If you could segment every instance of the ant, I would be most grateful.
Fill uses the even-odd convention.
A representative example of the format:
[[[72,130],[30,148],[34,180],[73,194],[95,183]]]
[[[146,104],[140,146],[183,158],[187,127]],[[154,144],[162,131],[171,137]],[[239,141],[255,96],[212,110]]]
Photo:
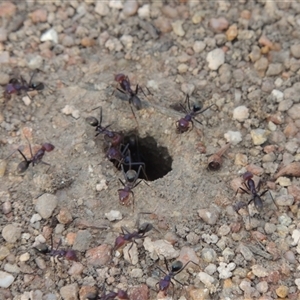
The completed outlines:
[[[140,164],[138,171],[136,171],[132,169],[130,169],[126,172],[125,173],[123,164],[121,165],[122,171],[122,172],[125,178],[125,182],[123,182],[119,177],[119,181],[123,184],[124,188],[118,190],[119,197],[119,201],[121,205],[126,205],[127,207],[130,203],[129,198],[130,200],[130,194],[132,194],[133,200],[133,210],[134,208],[134,192],[131,190],[133,189],[140,184],[143,180],[144,179],[142,179],[138,181],[139,176],[141,171],[143,167],[144,166]]]
[[[32,75],[28,83],[27,82],[23,77],[24,76],[20,76],[20,80],[16,78],[12,78],[7,85],[4,92],[4,96],[7,100],[11,98],[11,94],[20,94],[22,90],[26,91],[26,94],[28,91],[39,90],[43,90],[45,85],[41,82],[34,83],[32,80],[36,73],[36,70]]]
[[[187,109],[184,105],[180,103],[180,106],[182,110],[186,113],[186,116],[177,121],[176,122],[176,128],[178,132],[179,133],[183,133],[188,131],[190,127],[190,122],[192,125],[191,131],[194,127],[193,120],[202,125],[200,121],[196,119],[196,116],[204,112],[210,108],[211,107],[215,105],[216,104],[213,104],[204,109],[202,109],[202,111],[200,106],[194,104],[192,108],[191,108],[189,99],[189,95],[187,93],[185,103],[187,102],[188,111]]]
[[[116,298],[124,300],[127,299],[129,300],[130,299],[126,291],[119,289],[118,292],[109,292],[109,293],[105,295],[105,284],[103,284],[103,291],[102,295],[98,298],[96,299],[101,300],[112,300]],[[87,297],[88,299],[92,299],[91,297]]]
[[[35,249],[42,253],[46,255],[48,254],[49,256],[61,258],[64,257],[68,260],[74,261],[78,261],[77,256],[75,251],[70,249],[64,249],[58,250],[62,243],[62,240],[60,239],[56,249],[53,249],[53,239],[51,235],[51,248],[44,244],[38,245],[41,247]]]
[[[164,271],[159,267],[157,268],[161,271],[166,274],[165,277],[160,280],[156,285],[157,286],[158,284],[159,291],[163,291],[166,296],[167,294],[167,290],[169,289],[170,285],[170,283],[174,286],[173,282],[170,280],[174,279],[175,281],[183,286],[183,284],[174,278],[174,277],[186,268],[186,267],[190,262],[194,264],[199,267],[199,265],[192,261],[188,261],[185,265],[180,261],[174,261],[171,266],[171,270],[169,269],[167,261],[165,257],[164,256],[164,260],[168,273]],[[174,290],[173,293],[174,295]]]
[[[38,151],[33,155],[32,149],[29,141],[27,137],[26,136],[27,142],[28,140],[31,155],[31,159],[27,159],[21,150],[17,149],[24,159],[23,161],[18,164],[17,169],[17,173],[24,173],[28,168],[31,163],[32,163],[33,167],[36,164],[40,163],[40,162],[47,165],[51,165],[50,164],[43,161],[42,162],[43,155],[44,157],[45,152],[52,152],[50,151],[54,150],[55,146],[49,143],[44,143]]]
[[[95,127],[95,131],[97,132],[95,136],[97,136],[100,134],[104,134],[104,138],[107,143],[109,147],[106,153],[106,157],[111,161],[115,161],[119,164],[117,164],[118,168],[122,161],[126,152],[127,152],[128,146],[125,146],[123,150],[121,152],[121,148],[123,140],[123,134],[107,129],[112,125],[110,124],[106,126],[102,126],[102,107],[100,107],[100,115],[99,120],[92,116],[86,118],[86,122],[90,125],[94,127]]]
[[[130,256],[130,250],[137,239],[143,239],[147,236],[144,235],[151,230],[153,229],[153,225],[149,223],[143,223],[138,227],[137,231],[129,232],[129,230],[125,227],[121,226],[122,234],[117,237],[115,241],[115,244],[113,250],[114,252],[126,244],[131,242],[132,243],[129,249],[128,248],[129,258]]]
[[[120,85],[121,89],[119,88],[116,89],[122,93],[126,93],[130,95],[129,100],[128,100],[130,105],[132,104],[137,108],[135,109],[139,110],[142,108],[142,104],[141,101],[137,95],[139,90],[140,89],[143,93],[144,94],[143,90],[142,90],[137,83],[135,91],[132,90],[130,82],[129,77],[121,73],[116,75],[115,76],[115,81],[117,81]]]
[[[243,174],[243,183],[246,188],[240,187],[239,188],[236,193],[237,194],[239,189],[240,189],[244,192],[252,195],[252,197],[248,202],[248,206],[252,201],[257,211],[261,212],[263,208],[263,203],[261,197],[266,194],[269,190],[268,189],[259,194],[258,193],[260,189],[261,182],[260,179],[256,187],[254,180],[251,178],[253,178],[253,174],[251,172],[247,172]],[[270,193],[272,200],[276,207],[278,207],[277,206],[274,201],[272,194]]]

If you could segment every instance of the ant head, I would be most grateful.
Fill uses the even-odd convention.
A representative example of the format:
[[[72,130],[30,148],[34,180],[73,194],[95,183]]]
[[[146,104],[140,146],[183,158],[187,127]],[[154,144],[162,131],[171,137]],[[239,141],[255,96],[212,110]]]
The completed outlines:
[[[76,253],[74,250],[67,250],[65,256],[66,259],[73,261],[78,261]]]
[[[45,151],[50,152],[53,150],[54,150],[55,146],[49,143],[44,143],[42,146],[42,147]]]
[[[36,83],[32,83],[30,87],[31,88],[35,90],[43,90],[44,88],[44,84],[42,82],[38,82]]]
[[[121,73],[120,74],[116,74],[114,77],[115,81],[119,82],[119,83],[126,79],[126,75],[125,75]]]
[[[30,161],[25,160],[21,162],[20,162],[17,167],[17,171],[16,169],[17,174],[21,174],[25,172],[28,168],[30,164]]]
[[[132,183],[133,182],[135,181],[137,176],[137,172],[134,170],[128,170],[126,173],[126,179],[127,181]]]
[[[248,181],[249,179],[253,178],[253,174],[251,172],[247,171],[247,172],[243,174],[243,179],[244,181]]]
[[[153,229],[153,225],[150,223],[144,223],[140,225],[138,229],[138,233],[143,233],[143,234],[148,232]]]
[[[127,293],[127,292],[124,291],[119,289],[117,295],[118,298],[121,299],[125,299],[123,300],[127,299],[130,299]]]
[[[126,242],[123,236],[118,236],[115,241],[115,244],[113,250],[116,250],[123,246],[125,243]]]
[[[99,121],[94,117],[90,116],[91,117],[87,117],[86,120],[87,123],[92,126],[95,127],[99,125]]]
[[[183,265],[184,264],[180,261],[176,261],[172,263],[171,268],[171,272],[174,273],[178,272],[182,269]]]

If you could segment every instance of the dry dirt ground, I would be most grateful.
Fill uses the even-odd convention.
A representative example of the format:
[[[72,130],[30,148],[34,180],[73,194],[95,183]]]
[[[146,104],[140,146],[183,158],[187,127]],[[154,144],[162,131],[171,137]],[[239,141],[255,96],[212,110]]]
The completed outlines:
[[[172,263],[182,248],[201,266],[186,270],[178,275],[184,287],[177,283],[168,290],[166,298],[180,299],[299,299],[299,251],[297,247],[300,234],[298,228],[299,170],[288,171],[281,181],[275,183],[274,174],[283,166],[299,160],[299,66],[300,51],[299,40],[300,6],[297,2],[284,1],[277,3],[264,1],[206,2],[188,1],[136,1],[137,8],[131,8],[133,1],[103,1],[104,8],[91,1],[38,1],[0,2],[0,77],[4,92],[9,79],[22,75],[28,81],[34,70],[39,70],[33,80],[45,83],[45,90],[31,93],[31,99],[26,98],[26,93],[2,100],[0,119],[0,155],[3,160],[16,149],[22,149],[26,157],[31,157],[26,136],[35,152],[44,142],[52,143],[56,148],[42,159],[51,165],[39,164],[29,168],[22,176],[15,173],[22,158],[18,151],[2,162],[1,171],[5,171],[0,180],[2,214],[0,218],[1,244],[1,299],[85,299],[90,287],[98,287],[100,295],[104,281],[107,290],[128,289],[131,299],[157,299],[155,284],[165,275],[156,267],[166,270],[164,256]],[[124,180],[124,176],[106,157],[107,145],[102,134],[96,137],[94,128],[85,122],[88,116],[99,117],[99,106],[103,110],[103,125],[112,124],[110,129],[137,138],[150,181],[140,183],[134,190],[134,206],[120,206],[117,189],[123,188],[118,178]],[[139,218],[141,222],[151,222],[156,229],[147,234],[153,241],[166,239],[171,242],[175,255],[154,254],[139,243],[139,259],[135,266],[121,256],[103,264],[91,263],[86,251],[104,244],[113,245],[123,226],[133,231]],[[247,170],[253,172],[271,192],[278,208],[273,203],[269,192],[263,196],[263,211],[248,218],[247,206],[235,210],[235,203],[250,201],[251,195],[236,193],[239,184],[238,180]],[[216,104],[199,116],[202,124],[194,123],[194,129],[178,135],[175,123],[185,115],[170,107],[184,101],[186,92],[191,93],[191,103],[200,103],[204,108]],[[33,248],[44,236],[47,246],[51,244],[51,229],[56,243],[61,239],[63,249],[72,248],[73,241],[80,262],[69,262],[64,257],[56,264],[51,264],[50,256],[39,253]],[[139,111],[134,108],[135,119],[125,96],[117,92],[113,74],[127,74],[134,88],[138,83],[145,93],[139,92],[143,108]],[[232,142],[219,171],[207,170],[207,158],[228,142]],[[38,218],[36,205],[46,194],[54,195],[57,200],[50,217]],[[216,68],[209,66],[208,53],[217,48],[225,52],[225,60]],[[41,41],[41,35],[52,27],[58,33],[58,40]],[[122,221],[109,221],[104,215],[112,210],[120,211]],[[250,115],[238,115],[234,121],[234,108],[245,105]],[[133,292],[133,287],[146,291],[147,297]],[[235,141],[229,131],[240,134],[241,140]],[[65,216],[55,224],[51,223],[58,214]],[[10,280],[9,273],[15,280],[7,287],[4,279]],[[16,240],[2,232],[5,227]],[[126,13],[125,8],[133,10],[132,16]],[[257,143],[254,134],[264,141]],[[182,32],[176,26],[182,23]],[[82,236],[82,244],[78,240],[78,235]],[[165,299],[161,292],[158,299]]]

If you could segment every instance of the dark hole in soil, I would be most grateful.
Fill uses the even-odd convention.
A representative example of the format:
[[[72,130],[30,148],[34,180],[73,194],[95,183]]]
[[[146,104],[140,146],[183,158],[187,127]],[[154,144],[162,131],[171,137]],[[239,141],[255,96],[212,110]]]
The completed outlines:
[[[139,178],[144,179],[148,181],[153,181],[163,177],[172,170],[172,164],[173,160],[168,151],[167,147],[158,146],[154,138],[150,136],[144,138],[140,138],[137,134],[133,133],[128,133],[124,135],[124,148],[127,144],[129,149],[131,159],[128,157],[125,158],[125,163],[123,164],[125,173],[130,167],[130,159],[131,161],[131,168],[137,171],[141,165],[145,172],[141,169],[140,173]]]

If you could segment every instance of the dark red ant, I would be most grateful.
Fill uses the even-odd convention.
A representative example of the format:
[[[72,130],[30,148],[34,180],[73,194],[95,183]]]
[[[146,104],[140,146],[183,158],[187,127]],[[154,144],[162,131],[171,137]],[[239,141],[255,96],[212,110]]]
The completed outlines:
[[[139,110],[142,108],[142,104],[141,101],[137,95],[140,88],[143,93],[144,93],[142,89],[141,89],[137,83],[136,88],[134,92],[131,88],[131,86],[130,82],[129,77],[121,73],[115,75],[115,81],[117,81],[120,85],[121,89],[117,88],[120,92],[129,94],[129,100],[128,100],[130,105],[132,104],[137,108],[135,109]]]
[[[105,296],[104,292],[99,299],[98,297],[98,300],[112,300],[117,298],[120,299],[130,299],[126,291],[124,291],[120,289],[119,288],[118,292],[110,292],[107,294]]]
[[[61,246],[62,240],[60,239],[56,249],[53,249],[53,239],[51,235],[51,248],[44,244],[39,245],[39,248],[35,247],[35,249],[44,254],[47,255],[54,257],[62,258],[63,257],[67,259],[68,260],[74,261],[78,261],[77,256],[75,251],[71,249],[62,249],[58,250],[59,247]]]
[[[24,161],[20,162],[17,167],[17,173],[19,173],[20,174],[25,172],[28,168],[31,163],[32,163],[33,167],[35,164],[42,163],[46,165],[50,165],[50,164],[43,161],[42,162],[43,155],[44,157],[45,152],[52,152],[50,151],[54,150],[55,146],[49,143],[44,143],[38,151],[33,155],[32,149],[29,141],[27,137],[26,138],[28,141],[31,155],[31,159],[27,159],[21,150],[17,149],[24,159]]]
[[[132,169],[130,169],[125,173],[123,164],[121,165],[122,171],[122,172],[125,178],[125,182],[123,182],[119,177],[119,181],[123,184],[124,188],[118,190],[119,197],[119,201],[121,205],[126,205],[127,207],[130,203],[130,194],[132,194],[133,210],[134,208],[134,192],[131,190],[133,189],[140,184],[143,180],[138,181],[139,176],[141,171],[143,167],[144,166],[140,165],[138,171],[136,171]]]
[[[131,242],[132,243],[128,250],[128,252],[129,256],[131,260],[130,251],[130,250],[137,239],[142,239],[146,237],[145,234],[151,230],[152,230],[153,226],[152,224],[148,223],[144,223],[139,226],[139,227],[137,231],[129,232],[127,228],[122,226],[121,228],[122,232],[122,234],[116,238],[115,243],[113,250],[114,251],[118,250],[120,248],[126,244],[130,243]]]
[[[200,267],[199,265],[192,261],[188,261],[185,265],[180,261],[174,261],[171,266],[171,270],[169,269],[168,264],[166,258],[164,258],[165,263],[168,273],[164,271],[159,267],[157,268],[161,271],[167,275],[159,281],[156,285],[157,286],[158,284],[159,291],[163,291],[166,296],[167,294],[167,290],[169,289],[170,283],[174,286],[173,282],[171,280],[173,279],[178,283],[183,286],[183,284],[174,278],[175,276],[185,269],[188,264],[191,263],[195,264],[196,266]],[[173,293],[174,295],[174,290]]]
[[[190,122],[192,125],[191,131],[194,127],[193,120],[200,124],[202,124],[198,119],[197,121],[196,116],[204,112],[214,105],[214,104],[211,105],[206,108],[201,110],[201,108],[199,105],[195,105],[191,108],[189,99],[189,95],[186,95],[186,98],[185,103],[187,103],[188,111],[187,109],[184,105],[180,103],[180,106],[182,110],[186,113],[186,116],[175,123],[178,133],[183,133],[188,131],[190,127]]]
[[[15,78],[10,79],[10,80],[5,89],[4,94],[5,99],[10,99],[12,94],[20,94],[22,90],[26,91],[26,94],[28,91],[39,90],[43,90],[44,88],[44,84],[41,82],[33,83],[32,80],[35,74],[36,74],[36,70],[32,75],[28,83],[27,82],[22,76],[20,76],[20,80]]]
[[[263,202],[261,198],[264,195],[269,191],[268,189],[259,194],[258,193],[260,189],[261,182],[260,179],[256,187],[254,180],[251,178],[253,178],[253,174],[251,172],[247,172],[243,174],[243,183],[246,188],[240,187],[239,188],[236,193],[237,194],[239,189],[240,189],[244,192],[252,195],[252,197],[248,202],[248,206],[252,201],[257,211],[261,212],[263,208]],[[276,207],[278,207],[277,206],[274,201],[272,194],[270,193],[272,200]]]

